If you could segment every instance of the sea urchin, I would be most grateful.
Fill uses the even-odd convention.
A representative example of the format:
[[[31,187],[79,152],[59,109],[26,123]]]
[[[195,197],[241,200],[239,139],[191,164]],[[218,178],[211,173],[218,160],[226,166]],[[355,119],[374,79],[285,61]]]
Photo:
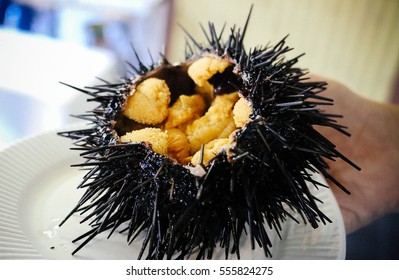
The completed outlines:
[[[354,164],[338,152],[333,144],[315,129],[314,125],[331,127],[347,135],[346,129],[335,121],[337,116],[324,113],[319,106],[333,105],[333,100],[318,94],[325,89],[327,83],[310,81],[302,69],[295,67],[299,57],[287,60],[284,55],[290,50],[283,39],[274,46],[258,47],[246,52],[243,42],[248,23],[249,16],[242,31],[232,27],[226,39],[210,22],[208,31],[204,31],[207,41],[201,44],[189,35],[184,63],[171,64],[163,55],[160,61],[146,66],[139,60],[138,66],[131,65],[135,75],[117,84],[104,82],[100,85],[79,90],[90,96],[89,100],[99,104],[94,110],[78,117],[91,123],[90,128],[58,133],[74,140],[75,149],[82,150],[81,155],[86,161],[75,166],[89,169],[79,187],[87,190],[66,219],[76,212],[85,214],[82,222],[89,221],[92,229],[75,240],[84,240],[75,253],[96,236],[106,231],[110,237],[116,230],[127,232],[128,242],[133,242],[140,233],[146,235],[138,258],[155,259],[211,258],[215,247],[224,247],[226,258],[232,253],[240,257],[239,239],[245,234],[251,239],[253,248],[258,245],[264,249],[265,256],[269,256],[271,243],[265,229],[270,228],[278,232],[286,219],[294,219],[286,209],[298,212],[304,221],[316,229],[320,223],[332,222],[319,209],[307,183],[319,187],[320,183],[312,179],[312,172],[321,173],[344,191],[349,192],[329,174],[326,159],[342,158],[357,169]]]

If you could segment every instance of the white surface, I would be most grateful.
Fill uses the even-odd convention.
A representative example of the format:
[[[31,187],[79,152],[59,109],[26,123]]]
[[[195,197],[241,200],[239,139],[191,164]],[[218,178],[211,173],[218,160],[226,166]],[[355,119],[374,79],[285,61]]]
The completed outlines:
[[[80,88],[100,82],[95,77],[100,77],[106,79],[115,78],[114,70],[117,63],[116,58],[108,52],[97,49],[91,49],[75,44],[55,40],[47,37],[0,28],[0,149],[8,145],[17,139],[64,126],[69,123],[75,121],[68,115],[84,112],[87,107],[86,100],[87,96],[60,83],[63,82]]]
[[[60,83],[63,82],[82,87],[95,80],[97,76],[101,77],[110,71],[115,65],[115,58],[108,52],[98,49],[90,49],[76,44],[59,41],[43,36],[26,33],[0,28],[0,60],[3,67],[0,67],[0,88],[23,94],[51,104],[55,106],[62,104],[71,100],[76,96],[76,92],[71,92],[71,90]]]
[[[6,149],[0,153],[0,259],[28,259],[32,258],[57,259],[136,259],[141,244],[137,241],[128,247],[125,235],[115,233],[108,241],[105,234],[93,240],[76,255],[71,257],[71,252],[76,248],[77,244],[71,244],[72,240],[87,230],[87,226],[79,223],[80,217],[74,216],[59,229],[58,224],[75,205],[81,194],[76,187],[85,173],[70,167],[70,164],[82,162],[76,153],[69,150],[71,144],[69,140],[58,136],[53,131],[30,139],[25,140]],[[313,229],[310,225],[296,224],[290,220],[283,224],[282,236],[284,240],[279,240],[274,232],[269,234],[273,243],[272,254],[275,259],[343,259],[345,255],[345,235],[342,218],[335,200],[330,190],[325,188],[318,190],[316,196],[326,203],[320,206],[323,212],[332,219],[333,223],[321,226],[317,229]],[[254,251],[250,250],[248,239],[243,241],[241,251],[242,259],[264,259],[263,251],[258,249]],[[223,252],[214,256],[224,259]],[[317,180],[324,180],[318,176]]]

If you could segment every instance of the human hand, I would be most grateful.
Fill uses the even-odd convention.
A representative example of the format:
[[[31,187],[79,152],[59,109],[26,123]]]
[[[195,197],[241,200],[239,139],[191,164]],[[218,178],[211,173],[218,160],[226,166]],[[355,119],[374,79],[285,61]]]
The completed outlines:
[[[399,165],[399,106],[377,103],[357,95],[341,84],[335,81],[312,76],[312,80],[327,81],[327,89],[322,95],[334,99],[334,106],[322,106],[326,113],[343,115],[343,119],[339,119],[339,123],[348,127],[348,131],[352,136],[348,137],[331,128],[323,127],[317,128],[320,132],[336,145],[338,150],[362,169],[360,172],[346,163],[341,158],[334,161],[327,161],[330,166],[330,174],[348,189],[351,193],[349,196],[331,182],[329,183],[335,195],[343,216],[346,230],[348,234],[389,213],[399,211],[399,177],[398,173]]]

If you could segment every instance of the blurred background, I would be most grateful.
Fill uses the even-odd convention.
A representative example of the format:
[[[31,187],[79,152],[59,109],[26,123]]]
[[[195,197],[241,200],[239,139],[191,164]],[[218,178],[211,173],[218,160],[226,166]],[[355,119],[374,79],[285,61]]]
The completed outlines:
[[[126,76],[126,62],[137,64],[132,45],[144,63],[150,63],[151,57],[158,58],[161,51],[172,62],[184,60],[185,35],[179,24],[201,41],[205,40],[199,22],[206,26],[208,21],[214,22],[219,31],[226,22],[227,27],[235,25],[239,27],[244,25],[250,6],[255,5],[245,42],[246,48],[275,43],[288,34],[287,44],[295,48],[288,56],[294,56],[304,53],[299,66],[340,81],[359,94],[377,101],[399,103],[399,0],[323,0],[205,0],[199,1],[167,0],[0,0],[0,150],[20,139],[52,129],[58,129],[77,121],[69,114],[77,114],[91,108],[84,95],[59,83],[64,82],[80,88],[100,83],[96,77],[112,82],[117,81]],[[399,259],[399,215],[390,215],[347,237],[347,259]]]

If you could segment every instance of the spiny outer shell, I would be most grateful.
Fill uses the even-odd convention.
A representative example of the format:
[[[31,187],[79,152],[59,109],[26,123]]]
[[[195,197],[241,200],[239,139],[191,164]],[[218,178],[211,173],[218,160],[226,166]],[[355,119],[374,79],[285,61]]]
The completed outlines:
[[[334,121],[335,116],[324,114],[318,106],[332,104],[332,100],[318,95],[326,87],[324,82],[308,82],[302,69],[294,67],[299,57],[289,60],[281,57],[291,49],[285,46],[285,38],[273,47],[261,47],[246,53],[243,44],[246,26],[241,33],[233,28],[226,41],[222,42],[222,34],[217,34],[213,24],[209,24],[208,42],[204,46],[189,36],[191,43],[187,44],[186,60],[191,61],[209,53],[231,60],[234,64],[229,80],[217,86],[238,90],[253,106],[252,121],[235,133],[235,146],[229,151],[218,154],[204,169],[206,175],[199,177],[194,175],[186,168],[166,156],[154,153],[146,144],[119,144],[115,125],[131,87],[147,77],[163,71],[177,71],[179,66],[172,65],[164,58],[157,64],[144,66],[140,61],[134,77],[119,84],[108,84],[79,90],[91,96],[90,101],[98,102],[99,106],[89,114],[77,116],[93,123],[93,128],[59,133],[74,140],[77,148],[83,150],[82,155],[87,161],[76,166],[91,168],[79,187],[87,191],[65,220],[76,211],[87,215],[82,222],[90,220],[93,229],[75,240],[85,239],[74,253],[101,232],[108,231],[110,235],[117,229],[128,232],[128,242],[132,242],[143,231],[146,237],[138,258],[156,259],[173,258],[183,259],[193,255],[200,259],[211,258],[216,245],[224,247],[226,258],[232,253],[240,257],[239,240],[243,234],[248,234],[254,244],[259,244],[264,250],[266,256],[270,256],[271,243],[264,228],[269,227],[279,231],[283,222],[292,216],[286,211],[287,207],[300,213],[305,223],[310,223],[314,228],[331,221],[319,210],[306,182],[325,188],[311,178],[311,172],[320,172],[347,192],[345,188],[330,175],[325,160],[341,157],[356,168],[354,164],[340,154],[332,143],[313,128],[314,125],[329,126],[346,134],[345,129]]]

